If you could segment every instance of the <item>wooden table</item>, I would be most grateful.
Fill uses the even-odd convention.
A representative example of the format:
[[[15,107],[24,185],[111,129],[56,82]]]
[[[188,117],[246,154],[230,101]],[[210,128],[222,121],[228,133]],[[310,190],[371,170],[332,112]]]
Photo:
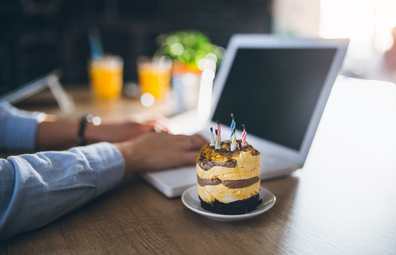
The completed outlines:
[[[16,106],[21,109],[33,111],[42,111],[48,113],[55,114],[62,117],[80,117],[83,115],[88,113],[101,116],[102,118],[115,120],[127,116],[160,114],[166,116],[171,116],[175,113],[177,106],[174,100],[168,100],[164,99],[157,102],[151,107],[146,107],[141,104],[139,99],[135,98],[130,98],[125,96],[112,100],[104,100],[94,96],[87,86],[74,86],[66,87],[66,91],[72,99],[72,102],[75,106],[75,110],[70,113],[65,113],[61,111],[49,90],[46,90],[34,95],[31,97],[17,103]]]
[[[334,88],[304,168],[287,177],[263,182],[262,186],[272,191],[278,199],[273,208],[261,215],[247,220],[231,223],[217,222],[201,216],[186,208],[180,199],[168,199],[138,178],[108,193],[42,228],[18,236],[0,245],[0,254],[224,254],[396,254],[396,88],[392,84],[367,81],[339,79]]]

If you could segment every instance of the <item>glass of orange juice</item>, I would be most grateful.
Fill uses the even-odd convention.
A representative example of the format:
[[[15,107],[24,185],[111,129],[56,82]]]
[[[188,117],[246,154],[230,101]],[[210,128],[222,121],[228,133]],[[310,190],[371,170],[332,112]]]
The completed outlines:
[[[106,99],[112,99],[117,98],[121,95],[123,83],[123,59],[119,56],[112,55],[108,55],[102,58],[98,58],[90,61],[88,68],[91,89],[99,98]]]
[[[141,55],[137,60],[138,71],[138,75],[139,83],[142,95],[146,93],[150,94],[157,100],[163,99],[166,96],[170,89],[171,71],[172,66],[172,62],[170,58],[163,56],[162,57],[148,58]]]

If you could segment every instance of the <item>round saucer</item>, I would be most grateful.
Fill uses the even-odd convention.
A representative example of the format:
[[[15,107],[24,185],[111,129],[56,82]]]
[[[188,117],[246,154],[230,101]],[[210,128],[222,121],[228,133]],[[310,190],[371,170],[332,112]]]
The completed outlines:
[[[198,190],[196,184],[183,192],[181,199],[185,206],[191,210],[197,213],[214,220],[228,222],[238,221],[254,217],[267,211],[272,208],[276,201],[276,197],[268,190],[264,188],[260,187],[259,195],[262,200],[262,202],[258,205],[256,209],[250,212],[244,214],[234,215],[227,215],[214,213],[206,210],[201,207],[200,201],[198,195]]]

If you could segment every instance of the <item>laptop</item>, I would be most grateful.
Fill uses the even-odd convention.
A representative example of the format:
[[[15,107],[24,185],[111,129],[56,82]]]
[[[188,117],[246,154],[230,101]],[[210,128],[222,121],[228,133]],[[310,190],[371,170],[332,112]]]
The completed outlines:
[[[60,81],[60,77],[62,76],[62,72],[59,68],[54,70],[26,84],[13,88],[7,87],[0,91],[0,100],[6,101],[11,104],[14,104],[42,91],[48,88],[54,97],[59,106],[61,111],[65,113],[69,113],[73,112],[74,108],[74,103],[71,97],[68,96],[62,85]]]
[[[225,57],[219,69],[213,88],[211,112],[206,120],[199,119],[193,111],[173,118],[174,122],[181,127],[184,134],[191,134],[197,131],[206,138],[210,140],[210,127],[217,128],[217,120],[221,123],[221,140],[230,140],[231,112],[235,117],[237,139],[241,139],[242,129],[244,123],[247,133],[247,142],[261,152],[261,176],[263,180],[287,175],[303,167],[305,161],[333,85],[341,67],[350,39],[314,39],[255,34],[236,34],[230,39]],[[196,166],[189,166],[157,172],[143,174],[142,178],[148,182],[169,198],[178,197],[189,187],[196,184]]]

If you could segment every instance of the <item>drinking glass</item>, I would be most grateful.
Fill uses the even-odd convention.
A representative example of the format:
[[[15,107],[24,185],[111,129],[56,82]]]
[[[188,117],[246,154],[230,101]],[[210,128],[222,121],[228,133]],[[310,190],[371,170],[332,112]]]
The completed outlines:
[[[88,68],[91,89],[93,90],[94,94],[103,99],[112,99],[117,98],[121,95],[123,83],[123,60],[120,56],[112,55],[108,55],[102,58],[97,58],[90,61]]]
[[[139,83],[142,95],[148,93],[152,95],[155,99],[162,99],[166,96],[170,89],[171,72],[172,64],[172,60],[166,57],[153,58],[149,58],[142,56],[137,59],[138,73]]]

